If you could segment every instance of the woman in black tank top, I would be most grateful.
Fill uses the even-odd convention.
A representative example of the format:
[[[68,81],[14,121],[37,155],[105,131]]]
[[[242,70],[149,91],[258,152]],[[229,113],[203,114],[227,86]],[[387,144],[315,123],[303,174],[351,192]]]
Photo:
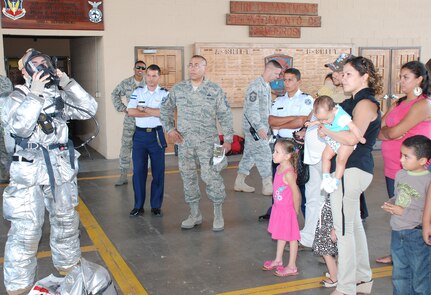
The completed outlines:
[[[347,59],[343,69],[344,75],[342,82],[344,91],[352,93],[352,97],[344,101],[341,105],[352,117],[353,122],[357,125],[366,140],[366,144],[360,144],[354,134],[350,131],[332,132],[322,126],[321,132],[331,137],[342,144],[349,145],[358,145],[349,158],[346,167],[341,186],[331,196],[331,204],[338,244],[339,256],[338,284],[336,289],[332,294],[356,294],[357,292],[370,293],[373,281],[369,260],[368,249],[366,237],[360,216],[359,198],[361,193],[366,189],[372,181],[374,165],[373,158],[371,153],[381,126],[381,120],[379,105],[374,96],[381,93],[383,88],[381,78],[377,73],[373,64],[369,59],[362,57],[354,57]]]

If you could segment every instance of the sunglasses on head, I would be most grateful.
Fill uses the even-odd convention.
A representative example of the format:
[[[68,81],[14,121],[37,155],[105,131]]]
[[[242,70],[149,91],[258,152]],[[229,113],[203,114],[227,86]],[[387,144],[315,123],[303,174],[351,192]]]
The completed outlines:
[[[144,70],[147,68],[144,66],[136,66],[135,69],[140,70]]]

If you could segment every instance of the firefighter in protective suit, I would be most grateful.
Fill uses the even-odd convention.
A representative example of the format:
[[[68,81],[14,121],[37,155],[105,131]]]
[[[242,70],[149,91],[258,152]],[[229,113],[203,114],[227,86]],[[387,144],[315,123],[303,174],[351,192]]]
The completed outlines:
[[[8,294],[22,294],[28,292],[34,283],[37,264],[36,255],[44,221],[45,207],[49,213],[50,226],[50,242],[53,264],[60,273],[65,273],[78,263],[81,255],[79,237],[79,216],[75,209],[78,204],[77,177],[79,153],[74,149],[73,144],[68,138],[67,120],[72,119],[85,120],[95,116],[98,102],[75,81],[59,70],[54,68],[48,56],[30,48],[20,61],[20,67],[26,81],[25,85],[17,86],[7,99],[2,111],[2,122],[6,134],[10,134],[15,140],[14,153],[10,170],[10,183],[3,193],[3,216],[12,223],[5,246],[4,265],[4,281]]]

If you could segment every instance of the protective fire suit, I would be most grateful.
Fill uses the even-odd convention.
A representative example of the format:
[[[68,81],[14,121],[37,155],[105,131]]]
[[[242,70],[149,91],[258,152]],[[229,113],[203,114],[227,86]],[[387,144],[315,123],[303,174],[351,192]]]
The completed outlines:
[[[12,223],[5,248],[4,263],[4,282],[8,292],[25,289],[34,283],[36,268],[36,255],[44,221],[45,208],[48,210],[51,227],[50,243],[54,266],[60,271],[66,271],[78,263],[81,255],[79,237],[79,216],[74,208],[78,205],[77,178],[79,153],[73,148],[73,144],[68,138],[68,127],[65,122],[70,119],[88,119],[95,115],[98,102],[75,81],[67,78],[67,85],[60,84],[63,90],[54,85],[44,89],[42,95],[36,95],[25,85],[19,86],[8,96],[2,111],[2,123],[6,132],[16,139],[15,151],[10,169],[10,183],[3,193],[3,216]],[[69,106],[78,106],[81,110]]]

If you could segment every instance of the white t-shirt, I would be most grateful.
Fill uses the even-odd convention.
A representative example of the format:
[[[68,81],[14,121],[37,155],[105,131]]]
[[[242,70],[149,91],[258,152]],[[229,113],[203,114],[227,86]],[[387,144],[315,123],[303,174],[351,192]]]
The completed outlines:
[[[313,126],[308,128],[305,135],[304,146],[304,163],[310,165],[316,164],[321,160],[323,151],[326,145],[324,138],[319,137],[318,132],[318,126]],[[317,120],[313,113],[311,121]]]

